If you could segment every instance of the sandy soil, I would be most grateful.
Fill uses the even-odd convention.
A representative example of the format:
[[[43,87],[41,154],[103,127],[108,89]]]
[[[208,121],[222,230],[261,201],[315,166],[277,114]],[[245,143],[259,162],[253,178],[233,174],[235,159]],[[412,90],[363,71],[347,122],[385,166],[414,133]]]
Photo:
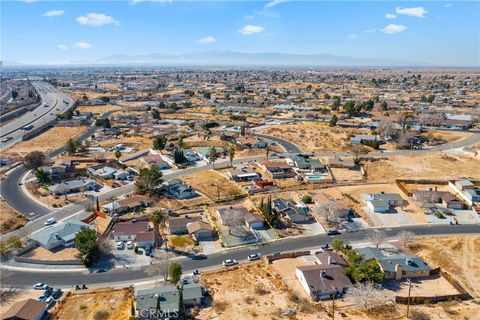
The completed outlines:
[[[330,127],[326,124],[315,122],[299,122],[294,124],[272,125],[261,132],[291,141],[299,146],[305,151],[309,152],[316,151],[348,151],[350,145],[348,135],[351,134],[369,134],[370,130],[348,128]]]
[[[455,179],[462,177],[480,178],[480,160],[458,154],[437,153],[432,154],[400,156],[385,158],[374,161],[368,161],[363,164],[367,173],[368,181],[375,182],[391,182],[398,178],[433,179]]]
[[[75,257],[78,252],[78,250],[74,248],[65,248],[61,250],[53,252],[46,249],[42,247],[38,247],[33,250],[23,255],[23,257],[40,260],[58,261],[61,260],[76,260],[77,258]]]
[[[2,199],[0,199],[0,234],[4,234],[17,229],[21,227],[29,221],[22,215],[12,208]]]
[[[80,106],[76,109],[81,113],[87,113],[100,114],[111,111],[119,111],[123,109],[121,106],[115,105],[108,105],[92,106],[88,106],[84,105],[86,106]]]
[[[427,238],[417,239],[412,247],[412,251],[424,259],[432,268],[440,267],[449,274],[453,275],[468,292],[477,299],[480,298],[480,237],[450,237],[446,238]]]
[[[81,292],[68,294],[57,307],[51,318],[53,320],[78,320],[95,319],[95,314],[100,311],[104,311],[108,312],[108,317],[101,318],[107,320],[125,320],[130,318],[130,309],[133,302],[133,290],[125,289],[115,290],[111,288],[104,288],[106,289],[90,290],[86,290]]]
[[[442,140],[446,142],[452,142],[469,137],[471,135],[470,133],[454,131],[429,131],[431,132],[424,133],[423,136],[425,137],[429,140],[438,140],[438,141]]]
[[[302,299],[291,293],[279,274],[272,268],[266,265],[262,262],[258,262],[213,272],[205,273],[202,274],[202,285],[207,288],[213,297],[213,302],[211,307],[201,310],[196,319],[281,319],[280,313],[292,307],[295,307],[300,310],[295,319],[321,319],[326,314],[316,310],[314,305],[309,302]]]
[[[88,130],[88,128],[84,126],[77,126],[75,127],[54,127],[34,138],[30,140],[20,142],[5,150],[2,150],[3,155],[10,155],[14,156],[19,155],[23,156],[32,151],[41,151],[47,153],[65,145],[68,139],[77,137]]]
[[[211,199],[214,199],[226,197],[242,193],[240,189],[226,177],[220,173],[213,170],[209,170],[201,172],[186,176],[182,176],[179,178],[191,185],[195,190],[205,195]]]
[[[0,315],[2,315],[1,319],[3,319],[3,316],[12,305],[17,302],[22,301],[26,299],[35,299],[39,296],[40,296],[42,292],[40,291],[35,290],[31,290],[11,289],[14,291],[10,291],[10,289],[8,289],[9,294],[4,294],[4,299],[3,297],[0,301]],[[2,290],[7,290],[7,288],[2,288]]]
[[[127,147],[132,147],[138,151],[147,149],[152,147],[152,141],[150,138],[142,136],[127,136],[129,137],[121,136],[113,137],[110,139],[98,142],[99,145],[104,148],[107,148],[115,146],[118,144],[123,144]]]

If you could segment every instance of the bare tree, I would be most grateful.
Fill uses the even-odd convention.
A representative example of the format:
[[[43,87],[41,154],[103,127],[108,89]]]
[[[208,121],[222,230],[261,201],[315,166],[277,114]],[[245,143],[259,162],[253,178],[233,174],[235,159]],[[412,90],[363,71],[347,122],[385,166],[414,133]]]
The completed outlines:
[[[95,211],[96,207],[95,207],[96,205],[92,198],[86,198],[84,202],[84,209],[87,211]]]
[[[396,134],[396,131],[392,121],[381,120],[377,128],[377,133],[383,138],[387,138]]]
[[[351,299],[360,309],[365,310],[371,310],[381,306],[385,304],[387,300],[385,296],[377,285],[370,281],[366,281],[368,282],[357,283],[351,286],[348,290],[346,296],[347,299]]]
[[[423,210],[428,213],[432,212],[435,207],[435,199],[436,197],[434,193],[430,191],[426,190],[419,190],[414,192],[415,198],[418,203]]]
[[[11,286],[9,287],[8,287],[0,289],[0,302],[2,305],[5,304],[10,304],[14,298],[14,297],[20,293],[19,290]]]
[[[165,255],[160,261],[158,265],[158,268],[159,276],[163,276],[164,281],[167,281],[168,279],[168,272],[170,264],[168,257]]]
[[[332,200],[327,200],[318,205],[315,206],[315,210],[319,216],[325,220],[331,225],[335,226],[337,228],[343,222],[346,217],[345,212],[343,212],[336,201]]]
[[[402,244],[402,245],[404,248],[408,248],[412,239],[412,238],[414,235],[412,232],[404,230],[403,230],[398,234],[398,238]]]
[[[376,248],[378,248],[385,242],[386,236],[385,232],[382,230],[373,230],[367,235],[368,240],[374,244]]]

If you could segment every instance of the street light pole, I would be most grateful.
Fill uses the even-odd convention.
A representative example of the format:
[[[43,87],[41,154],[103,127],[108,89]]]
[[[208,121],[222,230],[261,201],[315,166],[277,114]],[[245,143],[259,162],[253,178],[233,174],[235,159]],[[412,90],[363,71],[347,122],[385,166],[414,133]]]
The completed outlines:
[[[409,284],[408,296],[407,301],[407,306],[406,317],[409,318],[410,301],[411,293],[412,283],[410,279],[407,279],[407,281]]]

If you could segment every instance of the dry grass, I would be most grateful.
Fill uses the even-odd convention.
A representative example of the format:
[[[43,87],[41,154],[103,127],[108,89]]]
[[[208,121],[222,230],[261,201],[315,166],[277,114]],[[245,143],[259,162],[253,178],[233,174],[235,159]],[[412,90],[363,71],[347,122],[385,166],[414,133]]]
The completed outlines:
[[[225,176],[213,170],[206,171],[200,172],[187,176],[179,177],[188,184],[189,184],[197,191],[205,195],[210,199],[214,199],[232,196],[233,195],[243,193],[240,189]]]
[[[143,136],[119,136],[117,137],[113,137],[110,139],[103,141],[99,141],[99,145],[104,148],[109,148],[117,145],[118,144],[122,144],[127,147],[131,147],[137,150],[144,150],[152,147],[152,141],[150,138]]]
[[[112,287],[99,290],[90,290],[77,293],[72,293],[65,297],[54,312],[51,318],[53,320],[61,320],[65,319],[74,320],[79,320],[94,319],[95,314],[100,311],[105,311],[108,315],[103,319],[110,320],[125,320],[130,318],[130,309],[133,302],[133,289],[124,289],[114,290]]]
[[[76,109],[79,110],[83,115],[83,113],[87,113],[100,114],[111,111],[121,111],[123,108],[121,106],[115,105],[101,105],[99,106],[80,106]]]
[[[19,213],[8,205],[2,198],[0,201],[0,234],[4,234],[17,229],[24,225],[29,221],[23,215]]]
[[[77,137],[88,130],[88,127],[84,126],[78,126],[74,127],[54,127],[34,138],[30,140],[20,142],[9,148],[1,152],[5,155],[14,156],[18,155],[23,156],[32,151],[41,151],[47,153],[65,145],[68,139]]]
[[[79,251],[75,248],[65,248],[61,250],[54,252],[48,250],[42,247],[38,247],[33,250],[26,253],[23,257],[40,260],[58,261],[61,260],[77,260],[76,256]]]

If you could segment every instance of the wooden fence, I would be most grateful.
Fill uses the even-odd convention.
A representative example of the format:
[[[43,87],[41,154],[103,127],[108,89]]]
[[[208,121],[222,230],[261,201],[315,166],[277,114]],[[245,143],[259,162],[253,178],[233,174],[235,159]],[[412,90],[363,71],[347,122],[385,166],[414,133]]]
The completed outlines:
[[[448,185],[448,181],[442,180],[423,180],[403,179],[398,179],[394,181],[396,182],[395,183],[403,193],[409,197],[410,197],[414,196],[412,192],[408,191],[405,185],[407,184],[430,185]]]
[[[274,261],[282,259],[295,258],[301,256],[310,255],[310,251],[301,251],[297,252],[294,252],[284,253],[269,255],[264,257],[265,261],[269,264],[273,262]]]

